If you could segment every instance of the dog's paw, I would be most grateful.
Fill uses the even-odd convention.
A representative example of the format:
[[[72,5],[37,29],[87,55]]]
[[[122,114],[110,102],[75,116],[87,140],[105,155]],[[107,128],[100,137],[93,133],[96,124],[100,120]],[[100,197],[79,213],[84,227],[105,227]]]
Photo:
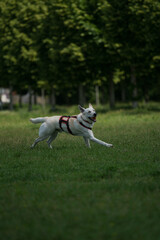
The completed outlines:
[[[105,146],[110,147],[114,148],[113,147],[113,145],[112,144],[108,144]]]
[[[48,144],[48,146],[51,150],[53,148],[52,145]]]

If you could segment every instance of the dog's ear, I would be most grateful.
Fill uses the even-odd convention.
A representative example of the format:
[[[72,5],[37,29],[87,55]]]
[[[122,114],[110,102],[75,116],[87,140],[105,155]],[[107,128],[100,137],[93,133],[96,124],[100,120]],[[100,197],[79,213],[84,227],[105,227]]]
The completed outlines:
[[[78,106],[79,108],[82,113],[84,112],[85,108],[84,108],[79,105]]]
[[[89,104],[89,108],[93,108],[92,104],[90,102]]]

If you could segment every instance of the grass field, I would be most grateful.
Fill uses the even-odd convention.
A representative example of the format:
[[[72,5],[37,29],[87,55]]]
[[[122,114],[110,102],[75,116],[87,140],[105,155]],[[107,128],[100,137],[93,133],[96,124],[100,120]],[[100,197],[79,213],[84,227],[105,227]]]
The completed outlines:
[[[93,129],[96,137],[114,145],[114,148],[106,148],[95,143],[91,143],[92,149],[86,148],[82,138],[61,133],[53,144],[53,149],[48,149],[46,142],[39,143],[32,151],[30,147],[37,135],[39,126],[30,123],[28,118],[45,115],[51,115],[51,113],[43,112],[35,108],[32,113],[28,113],[25,109],[14,112],[0,111],[0,235],[2,240],[96,240],[106,239],[113,240],[160,240],[160,105],[156,104],[156,107],[124,110],[106,111],[103,107],[99,107],[97,121]],[[79,109],[75,106],[70,108],[60,107],[55,114],[77,114]]]

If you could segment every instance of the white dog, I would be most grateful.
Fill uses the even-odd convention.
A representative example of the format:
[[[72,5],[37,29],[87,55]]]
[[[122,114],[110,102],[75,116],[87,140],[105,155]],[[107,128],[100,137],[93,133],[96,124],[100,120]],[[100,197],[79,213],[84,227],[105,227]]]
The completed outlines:
[[[39,136],[32,145],[31,148],[34,148],[37,143],[44,140],[48,138],[47,142],[49,147],[52,148],[51,143],[57,136],[58,132],[62,132],[63,131],[67,133],[69,133],[76,136],[83,136],[85,143],[88,148],[90,148],[90,140],[107,147],[113,147],[113,145],[102,141],[94,137],[92,130],[93,125],[96,121],[96,115],[97,115],[94,109],[91,104],[89,104],[89,108],[84,108],[79,105],[79,110],[80,108],[81,113],[75,116],[63,116],[43,117],[39,117],[34,119],[32,118],[29,120],[33,123],[42,123],[39,130]]]

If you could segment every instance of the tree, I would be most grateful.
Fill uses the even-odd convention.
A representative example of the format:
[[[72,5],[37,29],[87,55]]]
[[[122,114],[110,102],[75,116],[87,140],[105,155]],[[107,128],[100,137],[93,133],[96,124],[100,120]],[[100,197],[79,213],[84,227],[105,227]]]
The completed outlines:
[[[151,46],[154,42],[156,47],[159,41],[157,35],[158,31],[158,27],[155,23],[159,22],[159,7],[160,5],[158,1],[147,0],[143,1],[139,0],[133,1],[129,0],[125,0],[117,2],[116,0],[110,0],[107,2],[103,0],[103,11],[104,11],[107,24],[106,25],[107,39],[110,44],[117,44],[120,46],[117,50],[117,56],[120,56],[120,58],[123,63],[123,70],[130,67],[131,84],[133,93],[132,97],[133,103],[133,107],[137,107],[138,92],[138,88],[141,84],[140,76],[141,76],[140,72],[147,72],[146,69],[150,64],[153,57],[153,51],[151,51]],[[145,85],[145,82],[142,84]]]

